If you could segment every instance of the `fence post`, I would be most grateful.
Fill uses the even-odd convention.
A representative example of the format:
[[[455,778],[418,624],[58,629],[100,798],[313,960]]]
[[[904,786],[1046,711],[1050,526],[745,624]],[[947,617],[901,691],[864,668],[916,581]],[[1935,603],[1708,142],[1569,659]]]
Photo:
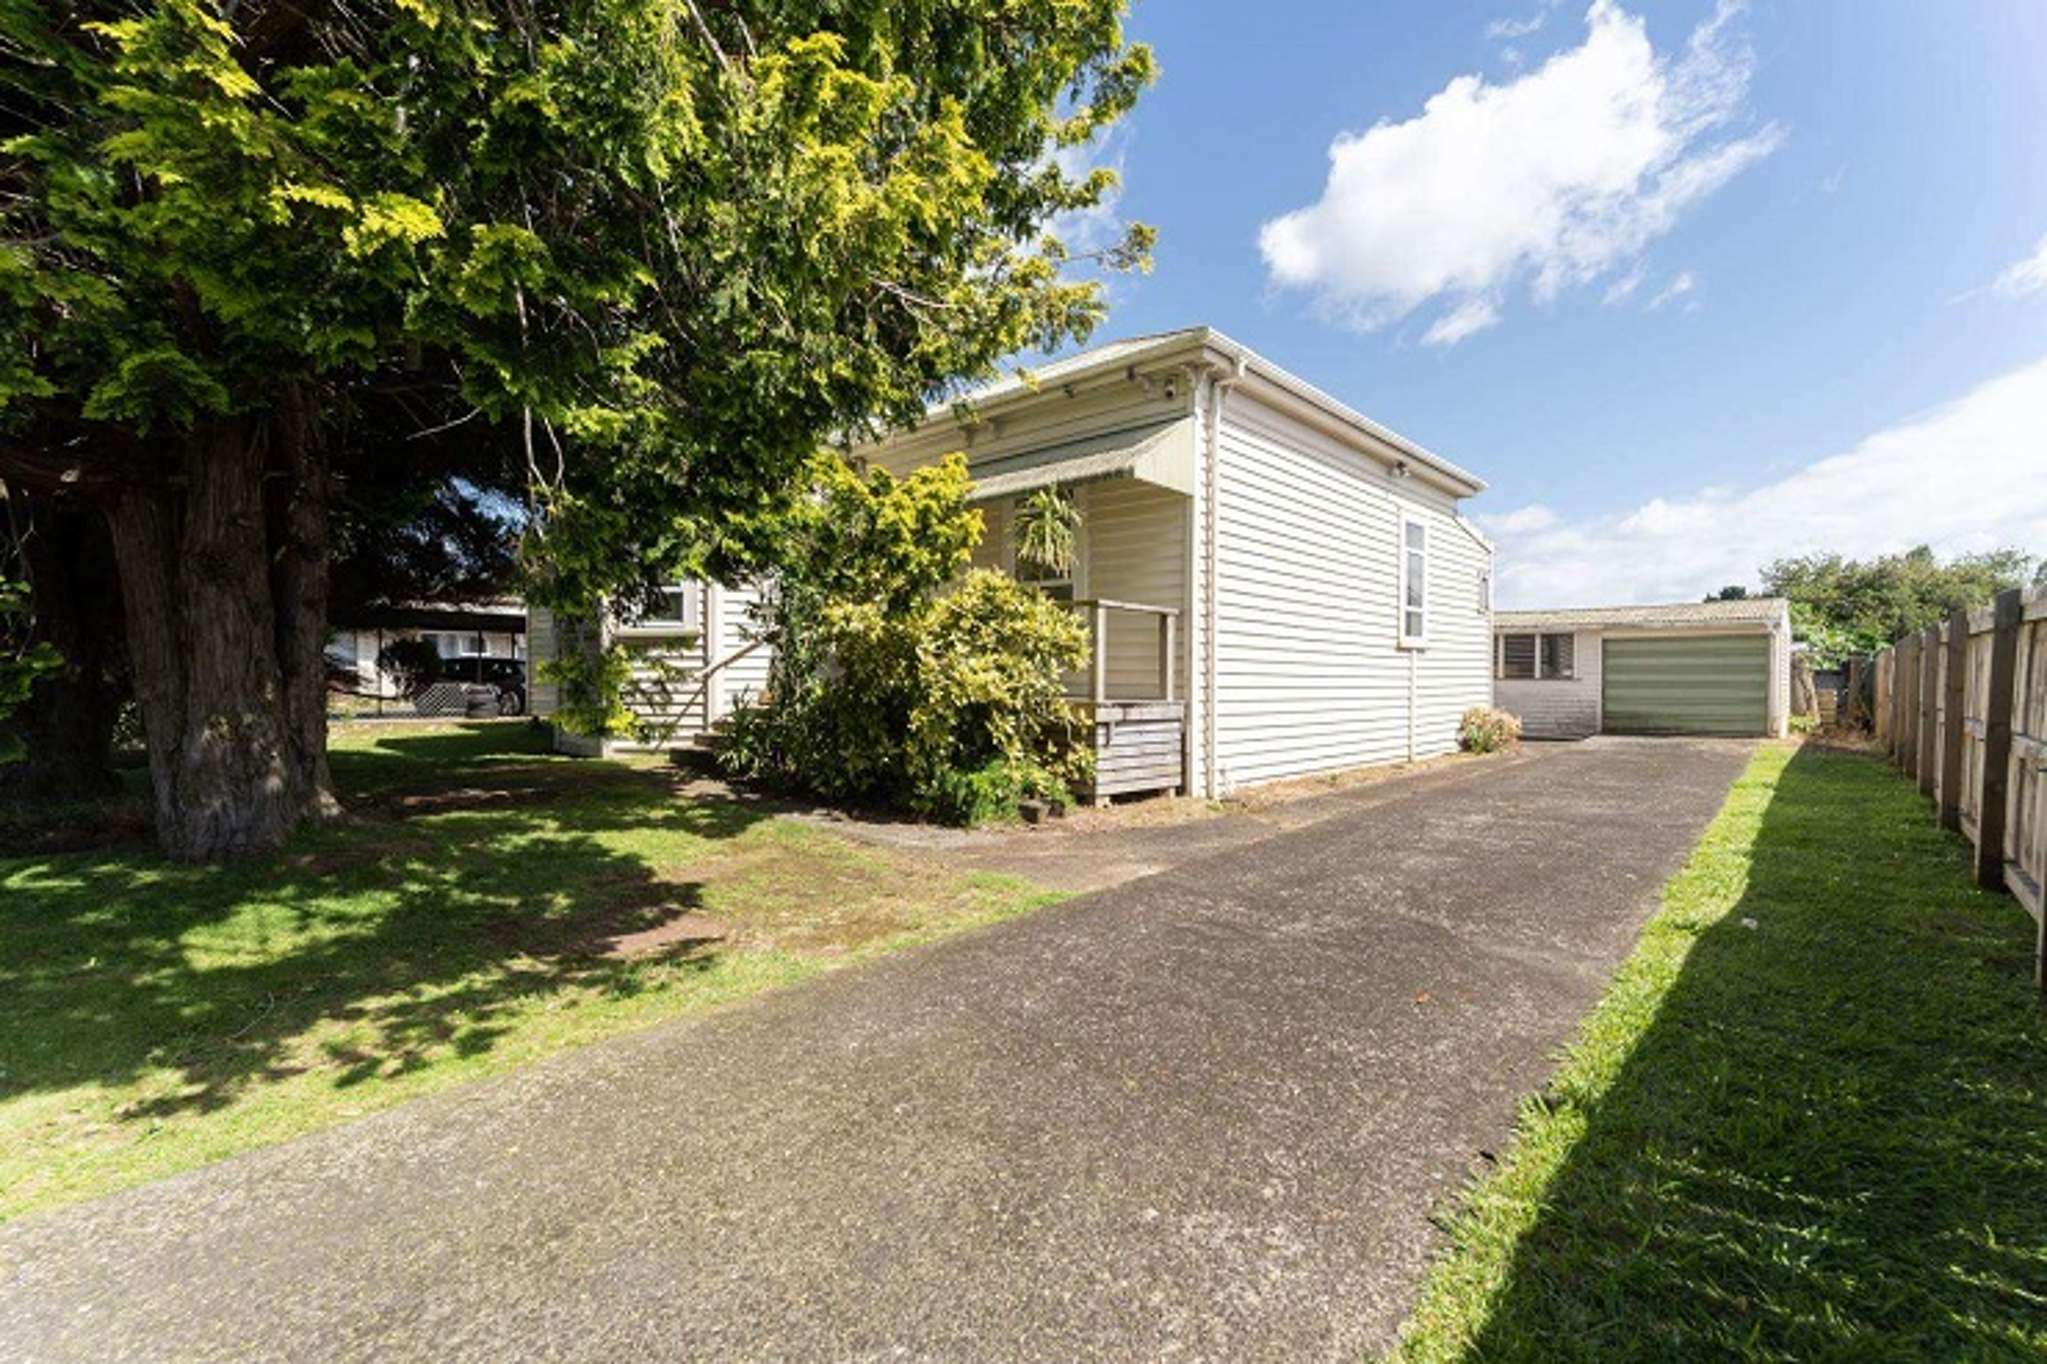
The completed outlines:
[[[1894,761],[1902,765],[1902,750],[1904,731],[1904,697],[1907,690],[1903,667],[1904,653],[1902,643],[1894,641],[1888,649],[1890,681],[1889,696],[1890,727],[1889,732],[1889,751]]]
[[[1965,683],[1969,634],[1969,614],[1966,608],[1958,608],[1949,616],[1944,654],[1946,671],[1942,702],[1942,724],[1937,787],[1939,820],[1944,827],[1958,830],[1960,826],[1960,787],[1965,738]]]
[[[1898,761],[1901,770],[1908,776],[1916,776],[1918,725],[1918,690],[1920,679],[1918,638],[1916,634],[1908,634],[1897,641],[1898,661],[1901,694],[1901,725]]]
[[[1982,788],[1979,806],[1975,872],[1978,885],[1993,890],[2004,889],[2005,840],[2017,646],[2023,607],[2023,589],[2012,589],[1999,594],[1995,600],[1993,632],[1988,671],[1988,693],[1984,729]]]
[[[1882,736],[1887,754],[1894,753],[1897,741],[1897,710],[1896,653],[1894,648],[1888,646],[1875,655],[1876,682],[1883,688],[1883,713],[1881,723]]]
[[[1921,633],[1921,679],[1918,785],[1923,795],[1934,796],[1939,768],[1938,704],[1941,690],[1939,671],[1941,655],[1941,631],[1938,625],[1926,627]]]
[[[1891,708],[1892,719],[1889,751],[1894,762],[1902,768],[1905,735],[1906,695],[1909,690],[1904,666],[1906,650],[1904,639],[1892,642],[1889,651],[1891,658]]]

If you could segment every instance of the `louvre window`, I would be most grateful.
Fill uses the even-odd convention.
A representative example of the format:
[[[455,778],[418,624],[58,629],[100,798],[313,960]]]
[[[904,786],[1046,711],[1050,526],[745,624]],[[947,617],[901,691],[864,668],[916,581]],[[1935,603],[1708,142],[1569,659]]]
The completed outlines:
[[[1498,635],[1497,676],[1503,680],[1575,680],[1575,636],[1570,633],[1531,633]]]
[[[1543,634],[1541,638],[1541,664],[1540,675],[1545,678],[1569,679],[1574,677],[1574,636],[1570,634]]]

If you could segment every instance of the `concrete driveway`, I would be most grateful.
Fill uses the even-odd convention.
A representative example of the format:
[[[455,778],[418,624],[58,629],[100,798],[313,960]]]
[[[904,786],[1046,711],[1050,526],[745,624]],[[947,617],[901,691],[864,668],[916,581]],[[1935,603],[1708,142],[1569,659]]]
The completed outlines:
[[[860,967],[699,1020],[661,1027],[342,1128],[0,1231],[0,1355],[10,1359],[568,1360],[697,1359],[1349,1359],[1392,1340],[1435,1240],[1427,1215],[1509,1131],[1517,1097],[1536,1087],[1745,761],[1745,744],[1599,740],[1370,788],[1326,819],[1008,924]]]

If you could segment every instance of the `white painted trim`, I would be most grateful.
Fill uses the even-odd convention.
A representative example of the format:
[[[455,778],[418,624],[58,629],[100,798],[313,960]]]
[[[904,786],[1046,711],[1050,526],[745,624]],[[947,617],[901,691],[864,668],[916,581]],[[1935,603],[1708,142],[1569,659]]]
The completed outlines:
[[[1430,533],[1432,529],[1427,519],[1396,502],[1398,521],[1395,539],[1397,559],[1396,615],[1395,630],[1398,647],[1404,650],[1425,650],[1428,646],[1430,627],[1434,609],[1431,601],[1434,572],[1432,567],[1435,547]],[[1422,600],[1419,610],[1422,617],[1422,628],[1419,634],[1409,634],[1407,626],[1410,609],[1408,601],[1410,547],[1408,541],[1408,530],[1419,527],[1423,533],[1421,553],[1423,563]]]

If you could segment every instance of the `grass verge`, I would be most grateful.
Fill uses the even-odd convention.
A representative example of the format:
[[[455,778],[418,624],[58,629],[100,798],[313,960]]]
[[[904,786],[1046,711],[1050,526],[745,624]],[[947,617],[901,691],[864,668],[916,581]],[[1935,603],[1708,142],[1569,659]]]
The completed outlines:
[[[1960,840],[1936,827],[1914,786],[1867,756],[1778,746],[1758,751],[1543,1095],[1525,1103],[1516,1140],[1500,1166],[1469,1191],[1447,1224],[1450,1246],[1429,1277],[1395,1360],[2040,1359],[2047,1356],[2047,1017],[2030,983],[2031,921],[2008,899],[1974,889]]]
[[[352,818],[298,838],[279,859],[230,867],[170,866],[145,847],[0,859],[0,1219],[112,1191],[286,1138],[611,1035],[735,999],[884,951],[1006,917],[1063,898],[1017,877],[963,872],[933,855],[867,847],[739,799],[685,794],[673,769],[559,759],[524,725],[337,727],[332,757]]]

